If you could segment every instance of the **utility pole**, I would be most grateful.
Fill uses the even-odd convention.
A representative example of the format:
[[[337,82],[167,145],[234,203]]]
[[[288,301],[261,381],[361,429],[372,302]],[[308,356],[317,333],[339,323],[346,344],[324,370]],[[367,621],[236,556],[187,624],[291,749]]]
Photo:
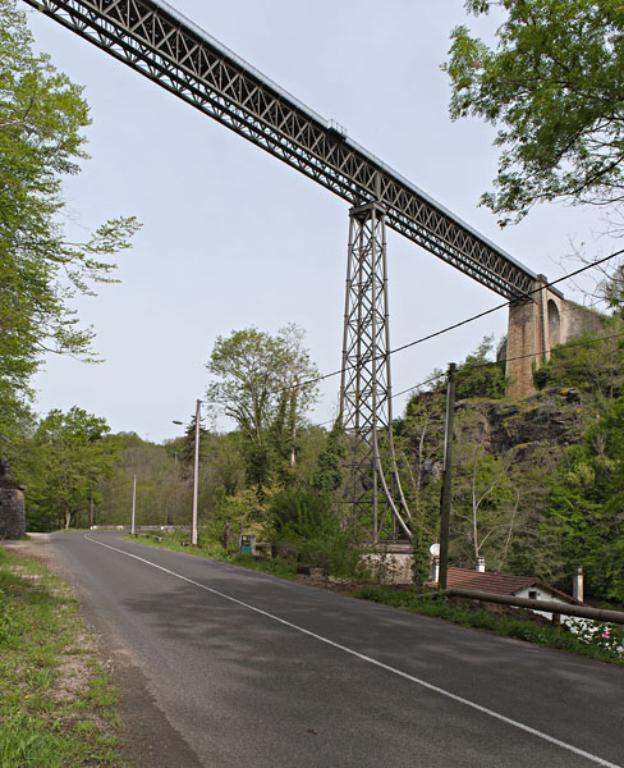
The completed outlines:
[[[201,404],[201,400],[197,400],[196,405],[195,443],[194,460],[193,493],[192,526],[192,546],[196,547],[198,543],[197,521],[198,517],[198,499],[199,477],[199,459],[200,437]]]
[[[136,473],[133,477],[133,486],[132,505],[131,528],[131,534],[135,536],[135,529],[136,507],[136,498],[137,482]]]
[[[452,456],[453,426],[455,403],[455,386],[456,364],[451,362],[448,369],[446,407],[443,483],[441,498],[440,523],[440,561],[439,590],[447,590],[449,533],[452,491]]]

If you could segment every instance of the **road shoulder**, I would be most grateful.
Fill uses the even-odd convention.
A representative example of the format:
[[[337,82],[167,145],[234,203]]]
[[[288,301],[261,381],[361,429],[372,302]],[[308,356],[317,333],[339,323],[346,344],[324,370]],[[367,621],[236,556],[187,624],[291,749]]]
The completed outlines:
[[[19,542],[17,550],[28,557],[41,561],[58,577],[70,587],[78,602],[78,613],[81,621],[93,642],[93,648],[99,664],[106,672],[107,677],[118,693],[118,711],[117,736],[121,758],[119,765],[135,768],[203,768],[195,754],[157,705],[149,689],[149,682],[130,650],[124,646],[114,628],[90,607],[88,596],[73,578],[71,570],[58,549],[54,547],[54,535],[36,535],[29,542]]]

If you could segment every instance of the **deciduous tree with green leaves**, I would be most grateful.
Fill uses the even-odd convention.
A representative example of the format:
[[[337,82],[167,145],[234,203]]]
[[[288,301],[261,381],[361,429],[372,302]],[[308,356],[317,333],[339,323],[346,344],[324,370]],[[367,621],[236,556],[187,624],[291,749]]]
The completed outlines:
[[[501,567],[512,538],[517,500],[505,462],[500,458],[486,452],[482,439],[468,437],[480,430],[470,425],[476,418],[469,411],[458,415],[458,432],[462,432],[463,439],[456,444],[455,459],[456,469],[453,482],[452,551],[454,561],[473,568],[479,557],[485,556],[495,568]]]
[[[610,404],[604,416],[588,429],[582,444],[569,449],[562,467],[552,481],[552,496],[550,510],[541,527],[541,534],[555,543],[561,558],[561,574],[568,573],[581,564],[586,570],[588,591],[591,596],[624,602],[624,476],[624,398],[620,398]]]
[[[70,242],[60,221],[63,209],[62,184],[64,177],[79,174],[81,162],[86,159],[84,129],[90,122],[88,107],[82,95],[82,89],[54,68],[48,56],[34,53],[32,36],[26,25],[25,15],[17,10],[13,0],[0,0],[0,434],[6,434],[28,398],[30,378],[46,352],[66,353],[92,360],[93,329],[81,326],[70,300],[77,295],[92,294],[94,284],[113,281],[113,254],[128,247],[139,225],[134,217],[113,219],[100,226],[85,243]]]
[[[98,493],[98,486],[112,471],[117,454],[117,446],[114,440],[108,437],[110,430],[105,420],[90,414],[76,406],[65,413],[60,410],[53,410],[40,422],[33,436],[28,465],[23,471],[28,491],[28,523],[42,529],[55,528],[59,523],[68,528],[75,523],[78,514],[87,511],[91,501]]]
[[[476,15],[503,12],[504,18],[496,33],[496,47],[472,36],[466,25],[453,30],[449,61],[443,67],[451,78],[452,94],[450,109],[452,118],[477,116],[497,127],[496,145],[502,149],[494,191],[484,194],[481,201],[499,215],[501,225],[523,218],[535,203],[559,199],[605,206],[621,205],[624,196],[624,7],[620,0],[467,0],[466,9]]]
[[[468,355],[457,371],[456,382],[456,396],[458,400],[475,397],[484,397],[496,399],[504,398],[506,384],[504,363],[494,362],[491,358],[494,351],[494,336],[489,336],[484,338],[475,351]]]
[[[271,482],[277,472],[283,475],[286,467],[293,467],[296,462],[299,433],[304,423],[305,414],[317,397],[317,384],[312,381],[319,374],[303,344],[303,331],[292,325],[281,330],[274,336],[254,328],[233,332],[228,338],[218,337],[207,367],[214,378],[208,389],[208,399],[236,422],[244,441],[248,481],[261,489]]]

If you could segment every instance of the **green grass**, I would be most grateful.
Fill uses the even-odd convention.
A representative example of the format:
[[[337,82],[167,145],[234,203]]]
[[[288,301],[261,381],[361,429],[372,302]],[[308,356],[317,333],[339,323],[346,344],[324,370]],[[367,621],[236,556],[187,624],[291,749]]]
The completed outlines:
[[[125,765],[120,756],[116,735],[118,723],[118,704],[117,693],[96,661],[94,651],[77,613],[77,604],[67,586],[38,562],[0,548],[0,767],[5,768],[77,768],[87,765],[116,767]],[[70,687],[72,671],[74,684]]]
[[[353,591],[352,596],[435,618],[439,618],[464,626],[487,631],[503,636],[525,641],[542,646],[570,652],[624,666],[624,657],[599,646],[584,643],[573,634],[566,630],[539,623],[528,618],[515,617],[493,613],[478,607],[468,601],[454,598],[450,599],[433,595],[424,595],[412,590],[399,591],[379,586],[368,586]]]
[[[256,560],[253,556],[240,554],[228,555],[220,544],[200,541],[199,547],[193,547],[182,542],[188,542],[188,534],[163,534],[161,542],[155,537],[138,534],[123,536],[124,540],[155,547],[220,561],[266,573],[282,578],[289,579],[295,579],[297,566],[294,561],[282,559]]]

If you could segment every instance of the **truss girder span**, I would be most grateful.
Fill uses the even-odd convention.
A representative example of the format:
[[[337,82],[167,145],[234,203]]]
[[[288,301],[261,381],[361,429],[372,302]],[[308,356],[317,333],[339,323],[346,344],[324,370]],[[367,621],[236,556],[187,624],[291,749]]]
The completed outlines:
[[[410,513],[402,491],[397,466],[392,431],[392,394],[389,349],[390,350],[385,215],[384,207],[372,203],[351,210],[346,288],[341,386],[340,418],[349,442],[349,483],[346,500],[352,509],[353,515],[371,525],[375,543],[384,538],[394,538],[398,531],[402,537],[411,538]]]
[[[218,121],[316,181],[354,206],[379,200],[385,208],[388,226],[507,299],[523,299],[532,289],[535,275],[484,238],[324,120],[266,78],[165,3],[151,0],[24,0]]]

